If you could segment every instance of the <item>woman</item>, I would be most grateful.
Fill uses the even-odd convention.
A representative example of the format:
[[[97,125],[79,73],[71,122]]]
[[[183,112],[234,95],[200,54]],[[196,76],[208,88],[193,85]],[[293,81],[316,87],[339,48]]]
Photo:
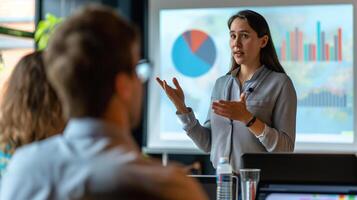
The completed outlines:
[[[1,115],[0,122],[0,177],[3,174],[7,164],[16,149],[21,146],[35,141],[44,139],[62,131],[65,125],[65,121],[62,116],[62,109],[59,100],[47,80],[43,63],[41,52],[34,52],[22,58],[15,67],[8,81],[3,95],[1,101],[0,111]]]
[[[228,21],[228,26],[230,33],[230,46],[232,54],[232,65],[228,74],[217,79],[212,94],[212,106],[203,126],[198,122],[190,108],[186,107],[184,99],[184,94],[176,78],[172,79],[176,88],[169,86],[165,80],[156,79],[177,109],[177,114],[184,125],[184,129],[199,148],[206,152],[210,152],[212,164],[216,167],[220,157],[228,157],[235,173],[241,168],[240,158],[243,153],[266,152],[290,152],[294,151],[297,101],[294,86],[279,62],[273,43],[268,25],[263,16],[251,10],[243,10],[232,16]]]

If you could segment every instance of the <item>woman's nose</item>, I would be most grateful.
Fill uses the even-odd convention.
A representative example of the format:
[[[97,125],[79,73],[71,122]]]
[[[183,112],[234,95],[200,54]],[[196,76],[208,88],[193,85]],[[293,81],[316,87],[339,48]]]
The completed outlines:
[[[242,38],[238,37],[234,40],[234,46],[241,47],[242,46],[241,39]]]

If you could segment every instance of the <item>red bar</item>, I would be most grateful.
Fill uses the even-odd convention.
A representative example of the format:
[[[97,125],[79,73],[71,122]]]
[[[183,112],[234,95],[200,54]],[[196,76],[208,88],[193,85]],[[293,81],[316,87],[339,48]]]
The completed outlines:
[[[282,60],[286,60],[286,44],[285,40],[282,41],[281,50],[281,56]]]
[[[298,47],[298,59],[302,61],[303,59],[303,33],[299,31],[299,35],[298,42],[299,46]]]
[[[312,44],[312,60],[315,61],[316,61],[316,48],[315,44]]]
[[[338,28],[338,61],[342,61],[342,29],[340,28]]]
[[[329,49],[329,44],[325,44],[325,57],[326,55],[325,60],[328,61],[330,60]]]
[[[291,56],[292,57],[290,57],[292,61],[295,60],[295,36],[294,32],[290,32],[290,44],[291,52],[290,50]]]

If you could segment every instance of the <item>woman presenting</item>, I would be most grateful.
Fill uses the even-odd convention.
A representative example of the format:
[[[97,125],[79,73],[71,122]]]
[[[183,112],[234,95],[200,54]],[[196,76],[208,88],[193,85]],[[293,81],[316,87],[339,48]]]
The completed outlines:
[[[232,55],[232,66],[227,74],[217,79],[212,93],[211,104],[206,121],[201,125],[195,117],[192,109],[186,106],[185,102],[184,93],[176,78],[172,78],[175,87],[168,85],[166,80],[156,79],[177,109],[177,115],[184,125],[184,129],[188,135],[200,149],[206,152],[210,152],[210,157],[213,165],[216,169],[220,157],[228,157],[234,171],[238,172],[241,167],[241,154],[246,153],[269,152],[290,152],[294,151],[296,121],[297,96],[292,82],[279,62],[273,43],[268,25],[263,16],[251,10],[242,10],[228,19],[228,25],[230,37],[229,41]]]

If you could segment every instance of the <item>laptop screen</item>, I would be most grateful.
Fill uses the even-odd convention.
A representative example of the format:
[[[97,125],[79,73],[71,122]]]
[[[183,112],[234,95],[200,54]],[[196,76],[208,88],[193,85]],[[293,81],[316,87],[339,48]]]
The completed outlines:
[[[357,200],[357,159],[355,154],[316,154],[292,153],[254,153],[250,154],[243,154],[242,159],[244,168],[257,168],[261,169],[260,182],[257,196],[259,200]]]
[[[261,184],[259,189],[258,198],[260,200],[357,200],[357,186],[349,185],[308,185],[286,184]]]
[[[334,194],[302,194],[286,193],[282,194],[278,193],[274,193],[264,198],[260,198],[258,199],[271,200],[355,200],[357,196],[355,195]]]

